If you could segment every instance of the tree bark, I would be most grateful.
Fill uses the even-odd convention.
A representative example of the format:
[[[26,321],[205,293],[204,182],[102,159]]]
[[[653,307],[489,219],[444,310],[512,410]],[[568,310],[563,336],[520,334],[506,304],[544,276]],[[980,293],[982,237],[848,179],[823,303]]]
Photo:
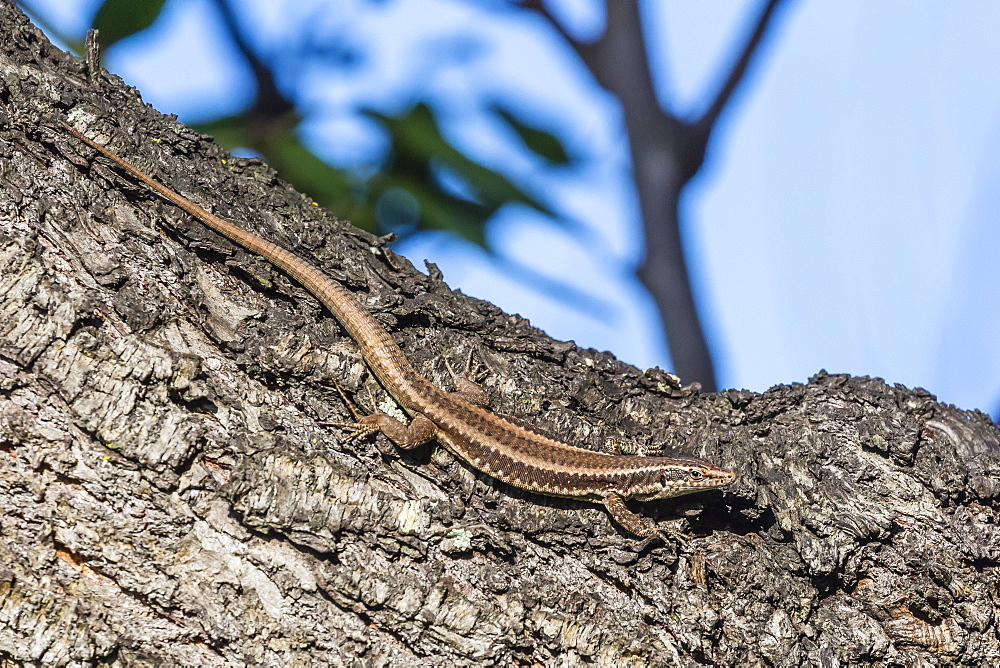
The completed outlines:
[[[448,289],[434,270],[428,277],[283,184],[261,162],[231,158],[208,140],[142,104],[137,93],[103,71],[88,79],[84,64],[52,47],[11,4],[0,7],[0,222],[0,636],[0,661],[32,665],[582,665],[996,664],[1000,661],[995,602],[998,598],[998,431],[984,415],[941,405],[929,394],[867,378],[819,374],[806,385],[779,386],[766,393],[695,394],[660,370],[637,371],[604,354],[551,340],[522,319]],[[382,438],[341,444],[342,433],[320,423],[346,418],[331,381],[357,391],[369,378],[352,342],[310,296],[262,260],[247,254],[123,177],[51,122],[63,117],[195,201],[300,253],[349,286],[392,332],[419,369],[447,387],[446,358],[459,366],[471,351],[493,372],[486,382],[498,409],[589,446],[702,455],[740,472],[740,481],[726,491],[633,506],[684,538],[664,544],[622,536],[596,506],[526,494],[490,481],[436,447],[401,454]]]

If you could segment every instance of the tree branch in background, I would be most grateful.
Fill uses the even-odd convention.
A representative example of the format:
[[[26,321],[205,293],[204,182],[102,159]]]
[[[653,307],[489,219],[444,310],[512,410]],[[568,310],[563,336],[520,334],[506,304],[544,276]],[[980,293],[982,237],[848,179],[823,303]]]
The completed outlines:
[[[250,114],[262,124],[282,117],[294,110],[294,105],[278,89],[272,68],[262,60],[251,46],[244,32],[241,28],[233,7],[227,0],[212,0],[219,12],[226,31],[231,40],[250,68],[257,86],[257,95]]]
[[[634,178],[642,216],[646,254],[636,273],[656,302],[676,373],[684,380],[699,382],[705,390],[714,391],[717,386],[714,366],[691,286],[680,227],[679,204],[684,187],[701,169],[712,130],[741,82],[771,25],[777,7],[786,0],[767,0],[743,48],[705,114],[695,122],[688,122],[667,111],[657,98],[644,41],[637,0],[623,0],[606,3],[607,24],[604,34],[593,44],[582,43],[567,32],[540,0],[530,0],[522,6],[543,16],[577,53],[600,85],[617,96],[621,104],[631,151]]]
[[[743,80],[753,57],[761,44],[778,7],[785,0],[767,0],[744,46],[719,91],[714,98],[712,103],[696,124],[713,127],[735,91]]]

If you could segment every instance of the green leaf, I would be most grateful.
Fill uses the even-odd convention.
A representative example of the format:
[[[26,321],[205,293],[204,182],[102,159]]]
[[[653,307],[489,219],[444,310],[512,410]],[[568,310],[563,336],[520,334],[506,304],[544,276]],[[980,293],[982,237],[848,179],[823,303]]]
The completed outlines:
[[[325,163],[304,145],[295,133],[296,122],[272,124],[267,135],[262,137],[250,130],[251,117],[245,114],[238,114],[191,126],[198,132],[213,135],[217,142],[228,149],[247,148],[260,152],[272,168],[286,181],[321,205],[362,228],[373,232],[377,229],[373,207],[366,199],[363,186],[349,171],[335,168]]]
[[[299,119],[293,115],[263,125],[246,112],[195,126],[197,131],[213,135],[226,148],[245,147],[257,150],[284,179],[338,215],[369,231],[392,231],[402,236],[428,229],[447,231],[487,249],[485,227],[503,206],[516,202],[558,219],[549,207],[519,187],[505,176],[469,158],[444,138],[431,108],[420,103],[401,115],[390,116],[371,110],[360,112],[384,126],[390,141],[390,157],[378,172],[361,174],[327,165],[301,142],[295,132]]]
[[[228,149],[233,149],[239,147],[250,147],[247,129],[248,118],[245,114],[242,113],[202,123],[192,124],[192,129],[203,134],[211,135],[218,144]]]
[[[485,224],[497,210],[492,207],[485,207],[479,204],[453,195],[443,190],[436,184],[411,173],[393,171],[378,178],[371,189],[373,193],[389,193],[402,190],[412,197],[419,207],[418,228],[423,229],[436,229],[450,232],[482,247],[486,247]],[[395,228],[393,220],[378,219],[380,226],[397,232],[403,237],[407,231]]]
[[[490,106],[491,110],[502,118],[518,135],[524,144],[532,151],[553,165],[564,166],[570,164],[570,158],[561,140],[555,135],[523,122],[506,109],[495,104]]]
[[[104,0],[94,17],[91,28],[101,31],[99,36],[102,46],[106,48],[121,40],[148,28],[158,18],[166,0]]]
[[[287,181],[297,189],[311,197],[316,203],[329,209],[339,216],[348,220],[358,227],[374,232],[377,228],[373,208],[359,191],[357,182],[348,171],[332,167],[324,162],[303,144],[294,133],[294,126],[279,132],[270,134],[261,150],[272,167]]]
[[[523,190],[503,175],[469,158],[444,138],[430,107],[419,103],[410,112],[397,116],[388,116],[372,110],[362,110],[363,114],[381,123],[389,132],[393,159],[382,171],[386,184],[406,189],[419,203],[421,208],[421,228],[448,230],[485,248],[485,225],[501,207],[510,203],[519,203],[551,216],[556,216],[549,207]],[[445,185],[446,179],[441,178],[442,169],[462,184],[464,192],[455,193]]]

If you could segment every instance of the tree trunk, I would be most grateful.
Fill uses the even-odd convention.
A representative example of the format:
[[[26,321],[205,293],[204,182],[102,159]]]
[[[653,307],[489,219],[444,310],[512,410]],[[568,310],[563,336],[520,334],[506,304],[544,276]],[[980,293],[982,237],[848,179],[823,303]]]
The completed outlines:
[[[998,431],[985,416],[941,405],[931,395],[865,378],[825,375],[763,393],[690,394],[662,370],[637,371],[604,354],[551,340],[519,318],[448,289],[433,270],[430,278],[290,189],[259,161],[230,158],[211,142],[142,104],[135,90],[52,47],[10,3],[0,7],[0,271],[0,650],[4,664],[240,666],[505,664],[509,665],[756,665],[935,664],[996,665],[1000,660],[995,601],[998,597]],[[493,482],[433,446],[402,454],[381,437],[340,444],[341,431],[321,424],[347,417],[331,382],[356,390],[369,379],[353,343],[309,295],[261,259],[249,255],[129,181],[52,121],[63,117],[198,203],[304,255],[350,287],[392,332],[419,370],[448,387],[445,359],[460,366],[471,351],[493,374],[485,381],[499,409],[591,447],[685,452],[738,470],[741,481],[725,491],[632,506],[681,537],[666,544],[623,536],[596,506],[526,494]]]

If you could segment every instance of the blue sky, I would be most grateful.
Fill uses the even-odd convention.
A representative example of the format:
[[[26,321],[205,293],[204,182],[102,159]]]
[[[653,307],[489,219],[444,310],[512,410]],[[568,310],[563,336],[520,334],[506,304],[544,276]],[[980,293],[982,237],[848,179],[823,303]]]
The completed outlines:
[[[997,414],[1000,403],[1000,137],[1000,3],[898,2],[793,0],[718,135],[709,163],[683,202],[693,272],[723,386],[762,391],[777,383],[801,382],[822,368],[924,387],[946,402]],[[423,235],[395,247],[420,267],[425,257],[438,264],[450,285],[521,314],[554,337],[605,350],[641,367],[671,365],[650,300],[630,274],[643,252],[619,109],[542,23],[489,13],[459,0],[399,0],[381,3],[253,1],[241,4],[265,49],[287,48],[306,16],[327,34],[364,47],[370,58],[356,72],[307,71],[297,99],[316,112],[302,131],[321,155],[340,163],[358,162],[382,147],[381,138],[351,112],[359,104],[397,108],[411,99],[413,81],[448,114],[450,138],[549,198],[568,218],[586,227],[586,235],[520,210],[503,211],[490,226],[490,237],[510,258],[593,296],[585,306],[536,289],[471,246],[439,234]],[[253,94],[229,47],[215,37],[216,16],[203,0],[168,0],[168,15],[148,34],[110,49],[107,66],[141,91],[146,102],[185,121],[203,120],[239,109]],[[646,31],[662,99],[681,111],[699,111],[758,2],[645,2]],[[566,138],[582,164],[570,172],[553,173],[509,146],[502,131],[479,114],[485,99],[496,94]],[[96,3],[48,0],[35,4],[58,29],[80,35]],[[565,0],[556,3],[577,31],[599,31],[602,19],[593,2]]]

